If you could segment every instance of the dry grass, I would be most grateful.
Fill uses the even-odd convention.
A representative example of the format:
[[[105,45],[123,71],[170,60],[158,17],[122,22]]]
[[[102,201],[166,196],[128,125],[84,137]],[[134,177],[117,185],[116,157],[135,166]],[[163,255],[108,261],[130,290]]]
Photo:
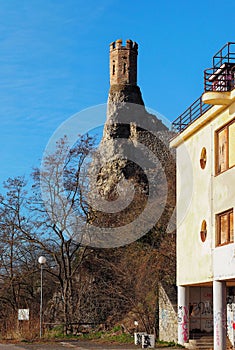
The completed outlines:
[[[30,319],[30,321],[18,321],[15,316],[16,315],[11,315],[5,320],[1,323],[0,335],[0,339],[3,340],[14,340],[18,341],[27,340],[33,340],[39,337],[39,320],[34,318]]]

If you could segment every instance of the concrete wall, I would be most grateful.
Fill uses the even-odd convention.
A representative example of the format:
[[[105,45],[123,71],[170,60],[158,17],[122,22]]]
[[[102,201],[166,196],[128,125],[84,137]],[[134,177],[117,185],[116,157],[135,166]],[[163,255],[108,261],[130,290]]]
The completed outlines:
[[[201,169],[200,162],[200,156],[203,146],[209,152],[211,145],[211,128],[209,124],[206,127],[200,130],[194,135],[183,143],[177,148],[177,191],[178,195],[177,200],[177,285],[185,285],[197,282],[206,282],[211,280],[212,274],[212,261],[211,248],[213,235],[211,231],[211,201],[210,197],[211,189],[210,183],[211,179],[211,157],[207,154],[207,161],[205,169]],[[203,220],[207,221],[207,237],[205,242],[203,243],[200,236],[201,226]]]
[[[235,102],[218,114],[215,114],[214,107],[207,112],[207,117],[210,113],[214,116],[208,119],[210,122],[204,124],[193,133],[177,147],[177,192],[178,196],[177,201],[177,285],[187,285],[212,281],[213,275],[219,279],[223,279],[235,277],[235,245],[231,244],[221,247],[215,247],[216,224],[215,220],[216,214],[235,207],[235,167],[215,177],[215,155],[214,147],[215,131],[235,118]],[[207,237],[205,242],[202,242],[200,233],[202,220],[206,220],[207,226]],[[207,160],[205,170],[200,167],[200,157],[203,146],[207,152]]]

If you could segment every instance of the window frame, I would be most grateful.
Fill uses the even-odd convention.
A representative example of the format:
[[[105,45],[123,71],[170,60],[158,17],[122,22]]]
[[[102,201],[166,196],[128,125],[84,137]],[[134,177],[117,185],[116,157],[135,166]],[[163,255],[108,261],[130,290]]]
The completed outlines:
[[[235,118],[229,122],[221,127],[215,131],[215,174],[216,176],[221,174],[234,167],[235,167],[235,164],[231,166],[229,166],[229,127],[233,124],[235,123]],[[219,134],[224,130],[226,130],[226,160],[225,158],[226,164],[225,169],[221,171],[219,171]]]
[[[233,217],[234,212],[233,208],[230,208],[230,209],[220,213],[216,214],[216,242],[215,246],[218,247],[234,243],[234,215]],[[226,242],[221,243],[221,217],[227,217],[227,224],[228,230],[227,228],[226,238],[227,238]],[[232,213],[232,224],[233,222],[232,232],[231,232],[230,221],[230,216]],[[231,238],[231,234],[232,233],[232,241]]]

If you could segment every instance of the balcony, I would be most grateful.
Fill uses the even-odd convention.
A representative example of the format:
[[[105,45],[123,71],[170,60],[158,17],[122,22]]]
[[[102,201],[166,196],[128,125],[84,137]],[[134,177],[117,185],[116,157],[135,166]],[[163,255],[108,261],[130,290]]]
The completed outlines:
[[[172,130],[177,132],[181,132],[188,127],[188,125],[198,118],[208,110],[214,105],[225,105],[230,103],[230,91],[234,89],[235,85],[235,42],[229,42],[221,48],[213,57],[212,64],[212,68],[206,69],[204,72],[204,94],[199,98],[178,117],[172,124]]]
[[[218,69],[212,68],[210,68],[204,71],[204,88],[205,92],[209,91],[226,92],[231,91],[234,87],[235,67],[235,63],[223,63]]]
[[[189,125],[203,114],[213,106],[206,104],[202,101],[202,97],[199,97],[196,101],[185,110],[177,119],[172,122],[172,130],[176,132],[181,132],[189,126]]]

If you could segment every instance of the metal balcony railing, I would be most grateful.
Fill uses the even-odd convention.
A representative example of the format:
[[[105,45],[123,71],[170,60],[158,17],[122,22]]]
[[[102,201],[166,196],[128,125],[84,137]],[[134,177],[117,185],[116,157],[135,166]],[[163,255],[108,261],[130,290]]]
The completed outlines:
[[[235,62],[234,64],[230,63],[224,63],[220,68],[216,69],[214,67],[208,69],[204,71],[204,86],[205,92],[208,91],[230,91],[234,88],[235,84]]]
[[[181,132],[191,123],[212,107],[213,106],[203,103],[202,98],[203,97],[200,97],[189,107],[175,120],[173,121],[172,126],[172,130],[177,132]]]
[[[235,42],[229,42],[221,48],[213,57],[213,62],[212,60],[213,67],[205,70],[204,73],[204,91],[229,91],[235,88]],[[177,118],[172,124],[172,130],[177,132],[181,132],[191,123],[198,118],[213,106],[209,105],[202,102],[202,97],[200,97]]]
[[[213,67],[205,70],[204,73],[204,88],[205,92],[208,91],[231,91],[234,87],[235,60],[235,42],[229,42],[221,48],[213,57]]]
[[[213,67],[215,70],[219,68],[225,63],[235,63],[235,42],[229,42],[223,46],[213,57]]]

